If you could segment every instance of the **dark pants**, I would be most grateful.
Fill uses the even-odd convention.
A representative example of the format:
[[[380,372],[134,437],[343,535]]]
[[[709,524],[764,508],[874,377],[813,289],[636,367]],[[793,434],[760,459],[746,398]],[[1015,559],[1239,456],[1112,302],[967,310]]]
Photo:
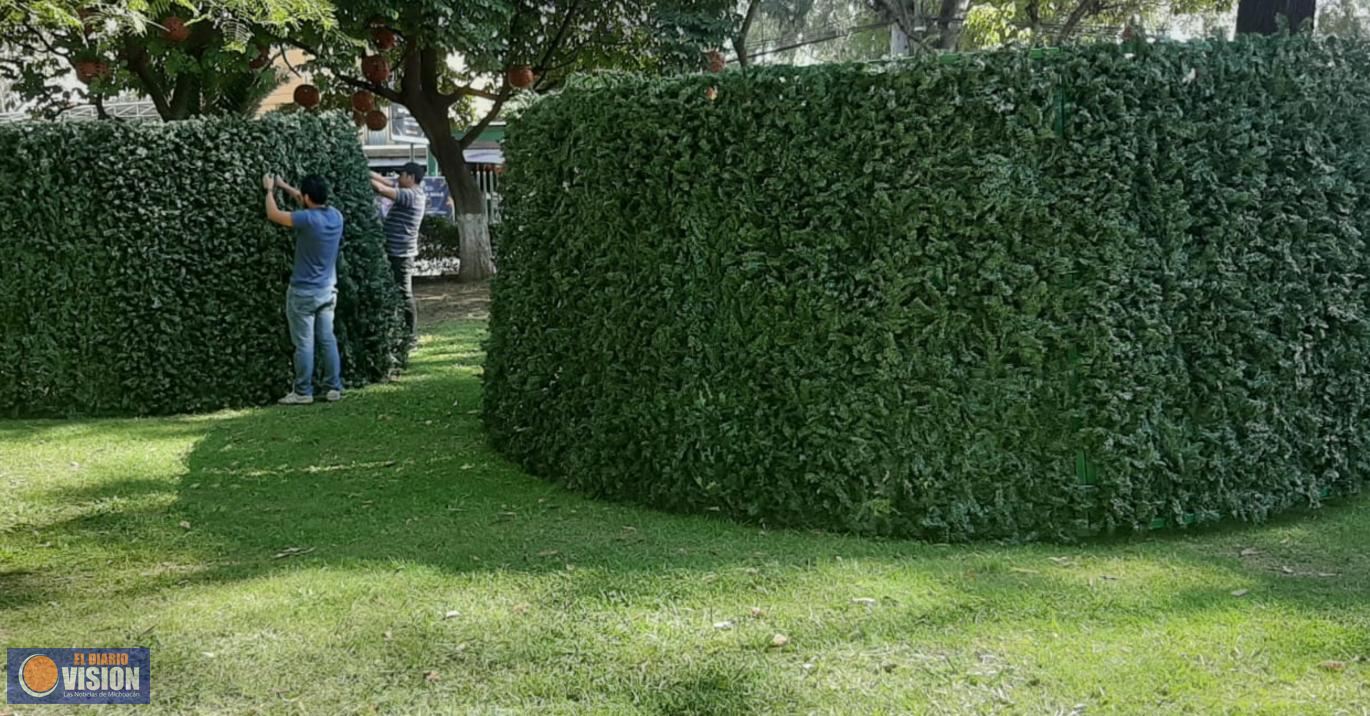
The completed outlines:
[[[417,323],[418,317],[417,304],[413,289],[413,277],[415,269],[415,261],[413,257],[401,257],[391,256],[389,259],[394,279],[401,291],[405,301],[405,322],[411,341],[417,341]]]

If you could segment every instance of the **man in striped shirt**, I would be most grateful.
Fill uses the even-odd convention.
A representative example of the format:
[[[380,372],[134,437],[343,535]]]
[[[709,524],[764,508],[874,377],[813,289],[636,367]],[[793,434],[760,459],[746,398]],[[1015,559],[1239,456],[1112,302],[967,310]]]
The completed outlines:
[[[383,222],[387,251],[393,276],[405,299],[405,321],[410,337],[411,345],[417,342],[417,305],[412,286],[421,223],[426,209],[426,195],[421,185],[426,168],[411,161],[401,168],[396,186],[378,173],[372,172],[371,181],[375,191],[393,202]]]

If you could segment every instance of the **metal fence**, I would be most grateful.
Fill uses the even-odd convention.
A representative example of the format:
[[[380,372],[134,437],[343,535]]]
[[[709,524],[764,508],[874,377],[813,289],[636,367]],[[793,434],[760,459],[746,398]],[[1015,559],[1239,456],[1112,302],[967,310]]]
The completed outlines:
[[[483,195],[485,204],[485,211],[490,224],[499,224],[502,218],[501,205],[502,198],[499,191],[499,181],[502,170],[502,165],[487,164],[474,166],[472,172]]]

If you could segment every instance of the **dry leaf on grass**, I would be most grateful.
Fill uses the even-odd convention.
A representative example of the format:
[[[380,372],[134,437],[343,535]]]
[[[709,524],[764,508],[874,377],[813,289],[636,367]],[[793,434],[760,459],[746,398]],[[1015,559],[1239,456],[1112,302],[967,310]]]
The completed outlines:
[[[559,550],[553,549],[546,549],[548,550],[543,550],[537,553],[537,556],[542,557],[550,557],[555,556],[559,554]]]
[[[1329,660],[1321,663],[1320,666],[1324,670],[1332,672],[1343,672],[1347,667],[1346,662],[1337,660]]]
[[[781,648],[785,646],[789,643],[789,637],[781,633],[777,633],[773,637],[769,645],[774,648]]]
[[[852,604],[861,605],[869,607],[873,607],[877,604],[877,600],[875,598],[863,597],[853,598],[851,601]]]
[[[299,556],[311,553],[315,551],[314,547],[305,548],[297,547],[289,547],[274,555],[272,559],[280,559],[290,557]]]
[[[758,607],[752,607],[750,610],[751,617],[756,618],[763,618],[765,615],[765,611]]]
[[[429,671],[424,674],[425,680],[429,683],[435,683],[439,681],[441,677],[437,671]]]
[[[734,623],[729,620],[725,620],[713,624],[713,628],[717,630],[729,630],[734,627]]]
[[[462,615],[458,610],[451,610],[444,613],[443,618],[445,620],[456,618]]]
[[[179,522],[179,527],[187,530],[191,529],[191,522],[182,520],[184,521]]]
[[[384,640],[389,641],[393,639],[393,632],[390,630],[386,630],[383,634]]]
[[[1249,593],[1249,589],[1237,589],[1239,590],[1232,591],[1231,595],[1235,597],[1243,597]]]
[[[1240,555],[1242,557],[1250,557],[1260,555],[1261,551],[1255,548],[1246,548],[1241,550]]]
[[[517,615],[522,615],[526,613],[530,609],[530,605],[526,603],[521,603],[512,607],[512,612]]]

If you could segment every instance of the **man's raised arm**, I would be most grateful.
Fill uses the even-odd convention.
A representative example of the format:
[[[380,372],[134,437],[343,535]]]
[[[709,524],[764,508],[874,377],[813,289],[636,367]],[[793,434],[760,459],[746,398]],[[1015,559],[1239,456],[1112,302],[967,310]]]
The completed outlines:
[[[269,221],[282,226],[293,227],[293,219],[290,213],[280,210],[276,203],[274,192],[276,185],[276,179],[270,175],[264,175],[263,180],[263,186],[265,190],[265,198],[264,202],[266,217]]]
[[[390,181],[381,175],[373,171],[371,174],[371,184],[375,192],[393,201],[396,197],[398,192],[397,188],[391,185]]]
[[[296,202],[302,204],[302,193],[296,188],[287,183],[281,176],[275,176],[275,187],[282,190]]]

